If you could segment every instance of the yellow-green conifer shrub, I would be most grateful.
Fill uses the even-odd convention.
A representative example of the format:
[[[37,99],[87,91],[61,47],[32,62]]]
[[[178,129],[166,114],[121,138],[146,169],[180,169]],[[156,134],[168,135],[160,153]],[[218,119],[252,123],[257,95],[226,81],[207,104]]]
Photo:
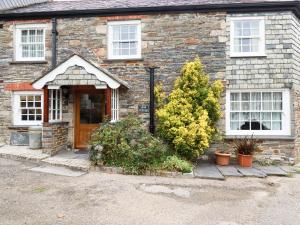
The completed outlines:
[[[213,138],[217,131],[216,124],[221,116],[221,107],[219,102],[223,88],[222,82],[218,80],[211,83],[209,80],[209,76],[205,73],[204,67],[199,58],[196,58],[194,61],[186,63],[182,70],[182,75],[175,81],[175,85],[173,90],[170,94],[165,105],[158,107],[156,114],[158,121],[158,125],[157,130],[160,135],[172,145],[177,154],[187,159],[192,160],[200,156],[204,150],[208,148]],[[157,85],[155,92],[156,96],[159,101],[159,105],[163,102],[162,99],[163,95],[160,93],[162,90],[161,85]]]

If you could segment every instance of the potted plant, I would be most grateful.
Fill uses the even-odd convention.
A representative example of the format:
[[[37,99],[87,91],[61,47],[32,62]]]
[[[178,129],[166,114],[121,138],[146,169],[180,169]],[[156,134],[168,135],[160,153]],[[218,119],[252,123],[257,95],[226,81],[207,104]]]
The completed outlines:
[[[258,146],[258,140],[254,139],[252,134],[252,136],[250,138],[246,137],[241,139],[235,139],[234,142],[234,146],[237,156],[238,164],[242,167],[252,167],[253,157],[254,152],[256,152],[260,150]]]
[[[218,139],[219,139],[220,142],[222,142],[222,149],[218,149],[215,151],[216,163],[216,164],[221,166],[225,166],[229,165],[230,161],[231,153],[227,150],[226,145],[224,141],[224,135],[220,135]]]

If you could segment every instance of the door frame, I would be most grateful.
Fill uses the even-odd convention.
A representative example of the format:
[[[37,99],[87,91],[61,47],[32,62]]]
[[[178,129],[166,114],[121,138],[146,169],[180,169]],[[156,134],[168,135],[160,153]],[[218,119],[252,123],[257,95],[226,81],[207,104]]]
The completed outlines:
[[[80,108],[79,110],[80,105],[80,101],[76,100],[79,98],[79,94],[84,93],[98,93],[102,90],[104,90],[105,100],[105,115],[109,117],[111,117],[111,90],[108,86],[106,89],[96,89],[95,86],[91,85],[92,86],[86,85],[82,85],[80,86],[72,86],[73,99],[74,105],[73,111],[74,131],[74,141],[73,146],[74,148],[83,150],[87,148],[85,147],[80,147],[76,146],[78,136],[77,133],[80,126],[80,112],[79,114]]]

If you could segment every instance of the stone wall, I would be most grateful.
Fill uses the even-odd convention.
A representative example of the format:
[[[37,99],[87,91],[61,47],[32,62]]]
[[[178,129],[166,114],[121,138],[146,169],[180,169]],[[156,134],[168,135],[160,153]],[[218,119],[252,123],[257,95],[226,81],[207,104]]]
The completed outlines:
[[[129,90],[120,90],[120,116],[123,117],[130,112],[138,112],[138,104],[149,104],[149,74],[144,68],[151,64],[160,67],[156,71],[156,82],[161,81],[166,91],[170,92],[176,79],[180,74],[181,67],[186,62],[199,56],[205,65],[208,73],[212,79],[227,79],[226,89],[275,88],[291,88],[293,108],[292,112],[293,128],[292,134],[297,137],[295,142],[291,136],[287,139],[265,140],[262,144],[266,154],[270,152],[291,156],[298,147],[291,147],[296,143],[300,142],[298,136],[300,127],[296,121],[300,121],[299,114],[299,57],[299,20],[290,12],[275,12],[251,14],[240,14],[228,15],[224,12],[200,13],[190,12],[192,13],[172,13],[168,14],[160,13],[148,15],[115,16],[107,17],[88,17],[58,18],[57,23],[58,34],[57,47],[58,64],[62,62],[74,54],[77,54],[96,65],[108,70],[125,81],[133,88]],[[13,58],[13,28],[15,23],[24,23],[24,21],[10,21],[4,23],[4,28],[0,30],[0,94],[0,99],[2,106],[0,110],[0,134],[6,141],[9,134],[7,127],[11,125],[11,92],[3,89],[4,85],[13,82],[31,82],[42,75],[50,68],[51,38],[51,24],[49,20],[42,20],[38,21],[25,21],[33,23],[47,23],[46,40],[46,62],[42,64],[15,64]],[[233,58],[229,56],[230,29],[229,18],[237,16],[253,16],[253,15],[266,17],[266,57],[240,58]],[[107,22],[115,20],[127,20],[130,19],[140,19],[142,26],[142,60],[107,60]],[[63,120],[71,122],[73,118],[73,111],[72,104],[63,105]],[[221,129],[225,129],[225,117],[218,123]],[[148,113],[139,113],[140,117],[148,119]],[[225,96],[223,94],[222,107],[225,112]]]
[[[48,20],[41,20],[3,21],[3,29],[0,29],[0,97],[0,101],[1,105],[0,110],[0,141],[5,141],[3,142],[9,143],[10,135],[11,131],[7,128],[12,126],[12,98],[11,100],[12,92],[9,90],[5,90],[5,86],[12,83],[23,82],[31,83],[33,81],[44,74],[44,73],[50,69],[51,63],[51,21],[47,19]],[[13,36],[14,28],[15,24],[27,24],[25,23],[31,24],[29,23],[47,24],[46,31],[46,61],[37,63],[15,62],[14,57],[14,40]]]
[[[68,146],[68,123],[66,122],[63,122],[59,123],[44,123],[43,125],[42,140],[42,144],[43,152],[52,155],[56,154],[57,152],[62,150],[66,150]]]
[[[295,60],[299,63],[299,59],[295,59],[295,51],[299,51],[299,49],[295,50],[295,44],[299,46],[299,41],[294,38],[298,38],[296,32],[299,32],[300,28],[297,19],[292,12],[271,12],[267,13],[235,14],[227,15],[227,36],[230,37],[230,17],[264,16],[265,20],[265,48],[266,56],[260,57],[230,57],[230,39],[227,40],[226,47],[226,71],[227,89],[272,89],[289,88],[291,100],[291,120],[292,135],[288,137],[263,137],[261,145],[263,151],[260,155],[268,158],[274,156],[278,158],[283,157],[295,157],[295,141],[298,142],[298,120],[296,116],[299,110],[299,99],[297,93],[299,89],[295,83],[295,77],[299,64],[295,67]],[[225,121],[225,117],[222,119]]]

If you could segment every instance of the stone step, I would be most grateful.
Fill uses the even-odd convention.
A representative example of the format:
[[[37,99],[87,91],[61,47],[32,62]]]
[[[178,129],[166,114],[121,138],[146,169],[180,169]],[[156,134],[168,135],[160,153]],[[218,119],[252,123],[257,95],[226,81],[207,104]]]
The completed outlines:
[[[263,172],[269,176],[286,176],[289,174],[283,170],[279,167],[275,166],[261,166],[259,167],[255,167],[258,169]]]
[[[195,178],[211,179],[220,180],[224,180],[225,178],[217,168],[215,165],[209,164],[198,164],[193,170]]]
[[[249,177],[254,177],[263,178],[267,177],[267,174],[257,169],[252,167],[253,168],[247,168],[238,166],[236,167],[239,172],[244,176]]]
[[[217,167],[223,176],[228,177],[226,176],[235,177],[240,177],[244,176],[240,173],[239,172],[235,166],[230,165],[228,166],[217,166]]]
[[[44,165],[46,166],[40,166],[29,169],[31,171],[39,172],[43,173],[47,173],[57,175],[63,176],[76,177],[81,176],[85,174],[86,174],[86,172],[80,171],[75,171],[64,167],[60,167],[54,166]]]

